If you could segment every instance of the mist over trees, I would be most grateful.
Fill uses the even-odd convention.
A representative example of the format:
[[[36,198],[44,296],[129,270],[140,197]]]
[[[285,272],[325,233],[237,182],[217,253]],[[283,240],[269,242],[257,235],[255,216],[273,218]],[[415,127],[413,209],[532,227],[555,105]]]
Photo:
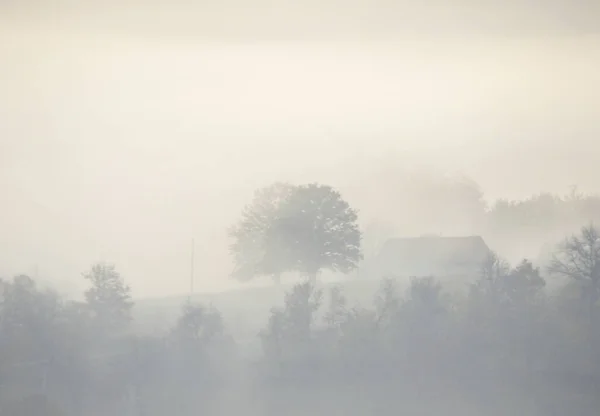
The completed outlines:
[[[445,175],[419,170],[414,172],[391,168],[366,181],[370,189],[367,196],[372,205],[361,204],[359,208],[363,216],[361,226],[364,232],[365,256],[370,256],[372,251],[371,245],[391,237],[418,236],[427,234],[445,236],[481,235],[488,244],[512,262],[516,262],[525,257],[544,263],[550,260],[555,242],[579,230],[583,223],[600,223],[600,195],[583,193],[575,186],[562,195],[548,192],[541,192],[522,199],[488,199],[481,187],[474,181],[461,175]]]
[[[362,258],[360,247],[361,235],[357,221],[357,212],[341,197],[340,193],[329,186],[314,184],[295,186],[288,184],[276,183],[268,187],[257,191],[252,203],[244,209],[241,220],[229,231],[234,241],[231,248],[236,268],[233,274],[236,278],[243,280],[262,275],[270,275],[278,283],[283,272],[297,272],[307,277],[314,283],[319,272],[323,269],[347,273],[355,269]]]
[[[580,191],[600,188],[596,175],[600,129],[600,0],[419,1],[313,0],[282,2],[125,0],[97,2],[16,0],[0,3],[0,192],[0,416],[359,416],[368,415],[531,416],[600,415],[600,195]],[[469,175],[447,173],[464,168]]]
[[[515,243],[531,234],[546,240],[551,252],[545,262],[530,259],[506,260],[501,251],[491,251],[461,291],[448,276],[350,276],[361,260],[363,248],[371,257],[387,239],[403,233],[403,222],[372,221],[361,231],[359,213],[332,187],[319,184],[295,185],[280,182],[259,190],[230,231],[231,253],[237,267],[231,277],[244,281],[267,275],[279,283],[284,273],[297,273],[274,287],[269,296],[258,296],[259,292],[245,292],[251,301],[271,310],[250,338],[240,336],[229,316],[210,303],[199,303],[192,297],[180,302],[178,316],[167,330],[141,330],[153,326],[139,321],[132,290],[115,265],[99,261],[81,276],[89,284],[81,300],[67,300],[24,274],[0,281],[0,413],[4,416],[134,414],[138,415],[247,414],[391,414],[416,412],[497,415],[512,413],[539,415],[572,413],[591,416],[599,407],[600,379],[599,327],[600,233],[594,221],[599,197],[574,192],[564,197],[541,194],[522,201],[499,201],[487,207],[477,186],[470,181],[448,182],[446,192],[441,191],[413,206],[415,213],[424,208],[432,218],[445,214],[443,223],[463,214],[463,201],[483,231],[493,226]],[[356,301],[352,295],[352,281],[372,285],[372,300]],[[347,275],[334,285],[321,283],[317,276],[325,268]],[[558,279],[554,289],[548,288],[547,279]],[[585,217],[574,232],[565,232]],[[260,347],[251,353],[252,342]],[[231,309],[244,307],[233,303]]]

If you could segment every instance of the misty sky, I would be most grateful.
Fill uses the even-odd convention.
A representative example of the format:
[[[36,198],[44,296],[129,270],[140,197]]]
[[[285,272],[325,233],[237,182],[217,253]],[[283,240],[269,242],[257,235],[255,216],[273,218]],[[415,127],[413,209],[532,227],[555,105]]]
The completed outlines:
[[[92,261],[103,259],[116,262],[139,297],[186,291],[191,237],[197,238],[197,287],[213,290],[230,285],[225,229],[252,195],[252,189],[275,180],[320,181],[348,190],[348,198],[368,216],[378,212],[360,192],[361,187],[385,189],[385,178],[377,175],[383,165],[417,166],[463,172],[479,182],[488,197],[519,197],[545,189],[564,193],[571,184],[579,184],[582,190],[600,191],[596,166],[600,152],[600,37],[594,36],[464,37],[325,42],[236,43],[199,41],[190,37],[131,36],[14,19],[0,24],[0,185],[2,192],[0,227],[1,273],[37,273],[69,289],[78,290],[83,286],[78,276]]]

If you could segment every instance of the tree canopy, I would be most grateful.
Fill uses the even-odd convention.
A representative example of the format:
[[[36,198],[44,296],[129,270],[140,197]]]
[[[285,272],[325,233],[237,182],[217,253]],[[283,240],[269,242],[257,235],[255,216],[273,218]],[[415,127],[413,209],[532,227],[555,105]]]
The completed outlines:
[[[586,299],[589,307],[590,318],[593,318],[594,307],[597,301],[600,297],[600,231],[592,224],[582,227],[579,235],[574,235],[565,239],[559,246],[557,252],[553,257],[548,269],[550,273],[571,279],[579,283],[582,288],[582,297]]]
[[[361,251],[361,234],[357,222],[357,213],[341,196],[339,192],[327,185],[311,184],[297,186],[277,183],[257,191],[251,204],[244,209],[240,222],[231,229],[230,234],[234,241],[231,248],[235,263],[234,277],[241,280],[248,279],[261,275],[269,275],[278,279],[283,272],[296,271],[314,280],[322,268],[347,273],[355,269],[362,256]]]
[[[121,327],[126,324],[131,320],[131,310],[134,304],[131,300],[130,289],[116,269],[114,265],[105,263],[98,263],[93,265],[89,272],[84,274],[84,278],[90,281],[92,285],[84,294],[87,304],[94,315],[98,324],[106,328],[116,328]]]

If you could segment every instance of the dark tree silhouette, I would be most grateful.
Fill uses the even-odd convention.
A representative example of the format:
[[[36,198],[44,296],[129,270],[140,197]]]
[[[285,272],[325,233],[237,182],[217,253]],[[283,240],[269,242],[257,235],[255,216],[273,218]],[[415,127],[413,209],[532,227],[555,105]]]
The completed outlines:
[[[549,266],[548,271],[552,274],[569,278],[581,283],[583,288],[583,295],[586,300],[589,309],[590,319],[593,319],[595,306],[600,294],[600,231],[592,224],[582,228],[579,235],[575,235],[565,239],[559,246]]]
[[[218,310],[211,307],[207,308],[201,305],[196,305],[188,303],[183,306],[182,314],[179,318],[173,331],[173,335],[180,341],[202,345],[223,334],[224,326],[222,317]]]
[[[316,184],[298,186],[291,195],[290,199],[278,221],[276,226],[290,254],[290,260],[295,264],[290,268],[304,274],[314,283],[319,272],[323,269],[347,273],[355,269],[362,258],[361,247],[362,235],[357,223],[357,214],[335,189],[329,186]]]
[[[362,257],[360,246],[361,242],[361,233],[357,224],[357,214],[335,189],[329,186],[316,184],[293,186],[285,184],[276,184],[268,188],[258,191],[252,204],[244,210],[242,220],[230,232],[235,241],[231,247],[236,266],[234,276],[240,279],[249,279],[258,275],[272,275],[278,280],[282,272],[289,271],[298,271],[314,282],[319,272],[323,269],[347,273],[354,269]]]

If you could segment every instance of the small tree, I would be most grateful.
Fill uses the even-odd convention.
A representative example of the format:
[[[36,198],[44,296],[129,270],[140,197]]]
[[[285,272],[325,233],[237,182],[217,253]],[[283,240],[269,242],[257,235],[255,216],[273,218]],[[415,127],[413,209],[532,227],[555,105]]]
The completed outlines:
[[[2,282],[3,292],[3,298],[0,309],[0,347],[3,351],[5,359],[15,362],[23,360],[46,360],[56,353],[56,349],[61,340],[56,328],[58,320],[62,310],[62,303],[57,294],[49,290],[40,290],[33,279],[25,275],[18,275],[11,281]]]
[[[207,308],[201,305],[195,305],[190,303],[186,303],[183,308],[182,314],[178,320],[176,325],[173,331],[173,335],[181,342],[193,344],[197,346],[201,346],[206,344],[217,337],[222,336],[224,332],[224,325],[222,317],[219,311],[211,307]]]
[[[490,360],[490,364],[514,365],[522,366],[530,370],[533,363],[539,354],[541,321],[542,315],[544,279],[540,276],[540,270],[525,258],[514,268],[492,252],[483,265],[478,281],[471,287],[470,300],[467,306],[466,337],[470,348],[479,350],[480,356]],[[503,350],[512,351],[509,355],[501,356],[495,355]]]
[[[594,309],[597,301],[600,295],[600,233],[595,226],[592,224],[581,228],[580,235],[575,235],[567,238],[558,246],[558,250],[554,255],[550,264],[548,271],[552,274],[569,278],[581,283],[583,288],[583,297],[586,302],[588,307],[590,320],[594,319]]]
[[[518,306],[526,306],[532,303],[540,292],[546,285],[545,279],[541,275],[538,267],[534,267],[531,261],[524,259],[515,267],[509,273],[504,280],[503,289],[504,293],[512,304]]]
[[[309,356],[313,345],[313,334],[316,321],[316,315],[322,304],[323,293],[308,282],[296,285],[286,294],[283,308],[273,308],[266,329],[260,332],[264,353],[270,363],[281,366],[285,363],[302,364],[297,361]]]
[[[92,266],[91,270],[83,275],[85,279],[91,281],[92,287],[85,292],[85,299],[94,317],[101,326],[108,328],[121,328],[130,322],[132,318],[131,312],[133,305],[130,293],[130,287],[126,285],[122,277],[116,270],[114,265],[103,263],[98,263]]]
[[[481,269],[479,278],[472,287],[471,296],[487,303],[486,307],[506,307],[508,306],[520,308],[528,306],[535,298],[545,286],[545,280],[541,277],[539,268],[535,267],[529,260],[523,259],[516,267],[511,268],[508,262],[505,261],[496,254],[492,252],[484,262]]]

